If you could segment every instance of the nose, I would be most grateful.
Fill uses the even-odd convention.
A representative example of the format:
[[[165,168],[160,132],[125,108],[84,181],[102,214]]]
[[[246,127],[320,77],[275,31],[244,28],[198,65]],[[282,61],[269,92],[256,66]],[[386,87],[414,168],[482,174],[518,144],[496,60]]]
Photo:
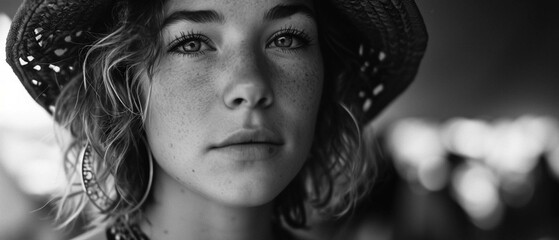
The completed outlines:
[[[224,103],[229,109],[246,108],[254,109],[257,108],[268,108],[273,104],[274,100],[273,92],[270,85],[266,68],[265,63],[244,59],[238,59],[238,64],[231,68],[230,74],[225,74],[228,79],[223,98]]]

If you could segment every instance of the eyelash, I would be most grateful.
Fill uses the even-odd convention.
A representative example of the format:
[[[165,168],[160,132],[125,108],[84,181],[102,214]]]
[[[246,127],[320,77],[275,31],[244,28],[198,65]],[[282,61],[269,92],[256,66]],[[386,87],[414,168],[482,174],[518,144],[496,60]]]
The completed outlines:
[[[206,50],[202,50],[194,52],[185,52],[179,51],[179,48],[183,46],[187,43],[191,41],[199,41],[203,44],[209,46],[211,50],[216,50],[211,44],[211,40],[207,37],[199,32],[190,31],[186,33],[182,32],[169,45],[168,52],[173,54],[177,54],[184,55],[191,57],[196,57],[202,54],[206,54]],[[303,48],[312,44],[312,40],[310,36],[303,30],[296,29],[291,26],[281,29],[272,35],[266,43],[266,48],[270,47],[272,43],[276,40],[281,37],[288,36],[294,37],[298,40],[302,42],[299,47],[292,48],[288,48],[276,47],[281,51],[287,52],[300,50]]]
[[[201,54],[205,54],[206,52],[207,51],[203,50],[195,52],[191,52],[187,53],[179,51],[178,48],[182,47],[182,46],[191,41],[199,41],[203,44],[209,45],[210,49],[215,50],[215,48],[211,45],[211,41],[208,37],[198,32],[194,33],[196,32],[191,31],[186,33],[181,31],[180,35],[175,38],[169,45],[168,52],[171,53],[185,55],[192,57],[195,57],[200,55]]]
[[[278,31],[272,35],[266,44],[266,47],[268,47],[277,39],[281,37],[287,36],[291,36],[296,38],[298,40],[302,41],[302,42],[301,46],[294,48],[285,48],[277,47],[282,51],[295,51],[310,45],[312,44],[312,39],[304,30],[300,30],[295,28],[291,26],[285,28],[283,28]]]

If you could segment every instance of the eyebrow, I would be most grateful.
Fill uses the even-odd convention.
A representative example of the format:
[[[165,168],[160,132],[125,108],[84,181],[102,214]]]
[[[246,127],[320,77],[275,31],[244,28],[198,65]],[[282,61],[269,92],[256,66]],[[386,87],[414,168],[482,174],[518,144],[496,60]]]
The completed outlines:
[[[225,23],[225,17],[221,14],[213,10],[203,10],[195,11],[185,10],[181,10],[172,13],[171,15],[165,18],[163,23],[163,27],[167,26],[181,20],[194,22],[197,23]],[[312,9],[305,5],[301,4],[296,4],[294,5],[278,5],[269,10],[265,15],[264,18],[265,21],[271,21],[289,17],[298,13],[301,13],[313,19],[315,14]]]
[[[279,5],[274,7],[268,11],[264,17],[264,20],[269,21],[276,20],[289,17],[298,13],[301,13],[313,19],[315,15],[312,9],[305,5],[301,4],[296,4],[292,5]]]
[[[189,21],[197,23],[209,23],[213,22],[220,23],[225,23],[225,18],[223,15],[212,10],[204,10],[196,11],[182,10],[178,11],[172,13],[169,17],[165,18],[163,25],[164,27],[178,21],[183,20]]]

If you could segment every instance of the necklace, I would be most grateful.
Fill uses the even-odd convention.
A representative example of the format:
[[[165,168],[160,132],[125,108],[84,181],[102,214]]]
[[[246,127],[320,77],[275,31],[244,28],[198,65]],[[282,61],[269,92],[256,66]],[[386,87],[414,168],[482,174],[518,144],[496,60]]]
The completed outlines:
[[[132,223],[125,217],[118,217],[115,222],[107,227],[106,232],[106,236],[108,240],[150,240],[141,229],[137,223]]]

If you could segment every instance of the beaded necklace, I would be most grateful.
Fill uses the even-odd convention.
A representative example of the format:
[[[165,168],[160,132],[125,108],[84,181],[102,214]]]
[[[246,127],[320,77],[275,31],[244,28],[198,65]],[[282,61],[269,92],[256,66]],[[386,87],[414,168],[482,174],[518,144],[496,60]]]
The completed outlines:
[[[114,223],[106,228],[106,236],[108,240],[150,240],[141,229],[137,223],[132,223],[125,217],[118,217]]]

